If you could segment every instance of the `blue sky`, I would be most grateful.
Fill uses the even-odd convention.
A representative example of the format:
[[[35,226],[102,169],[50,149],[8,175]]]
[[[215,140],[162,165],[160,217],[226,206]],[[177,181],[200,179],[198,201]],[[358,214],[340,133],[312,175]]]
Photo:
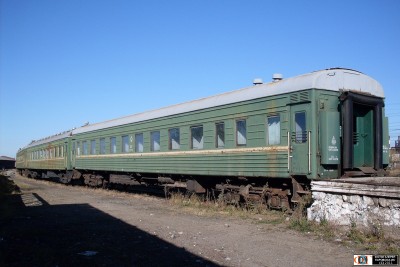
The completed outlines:
[[[390,134],[393,141],[400,133],[400,100],[399,93],[400,67],[400,0],[274,1],[215,1],[207,0],[179,1],[65,0],[56,1],[0,0],[0,154],[14,157],[18,149],[31,141],[82,125],[86,122],[93,123],[237,89],[250,85],[253,79],[259,77],[269,82],[273,73],[281,73],[286,77],[332,67],[344,67],[358,70],[378,80],[384,88],[386,96],[386,107],[390,122]]]

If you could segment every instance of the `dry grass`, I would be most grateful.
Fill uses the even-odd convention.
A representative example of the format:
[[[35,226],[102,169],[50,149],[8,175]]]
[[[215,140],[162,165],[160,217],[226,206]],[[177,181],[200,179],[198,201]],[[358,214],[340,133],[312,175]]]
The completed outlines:
[[[354,223],[349,227],[339,226],[324,219],[320,223],[313,221],[308,221],[306,211],[312,200],[310,196],[305,196],[292,213],[266,209],[264,205],[251,205],[247,206],[226,204],[222,198],[212,199],[205,199],[201,196],[194,194],[185,195],[181,193],[174,193],[166,200],[170,207],[180,212],[186,212],[202,216],[218,216],[239,218],[249,220],[257,224],[277,227],[284,227],[304,233],[311,233],[325,240],[339,242],[352,247],[358,250],[365,250],[371,253],[394,254],[400,254],[400,232],[397,237],[392,235],[393,228],[384,228],[378,223],[372,223],[367,227],[358,226]],[[44,184],[75,191],[86,192],[91,192],[95,191],[98,194],[115,197],[116,198],[145,199],[149,201],[160,201],[160,199],[144,194],[135,194],[116,190],[100,189],[78,186],[68,186],[47,181],[39,180],[31,180],[39,184]],[[18,183],[19,187],[24,187],[24,183]]]
[[[226,204],[221,197],[214,200],[206,200],[195,194],[190,194],[186,195],[179,193],[173,193],[168,200],[171,205],[179,208],[179,210],[202,216],[217,216],[234,217],[244,219],[248,219],[258,224],[264,224],[279,225],[283,223],[287,217],[285,213],[272,210],[265,209],[265,206],[259,205],[255,205],[247,206]]]
[[[400,239],[392,235],[393,228],[385,228],[378,223],[372,223],[367,227],[359,226],[354,223],[349,227],[341,226],[323,219],[321,222],[309,221],[307,219],[306,209],[312,201],[310,196],[304,197],[298,204],[297,208],[290,215],[286,212],[272,210],[268,210],[263,206],[254,207],[250,208],[237,205],[229,205],[218,199],[214,201],[209,200],[205,200],[195,194],[188,195],[178,194],[172,194],[168,201],[170,205],[178,207],[179,209],[193,214],[207,216],[230,216],[245,219],[249,219],[258,224],[274,225],[288,228],[303,233],[312,234],[324,240],[335,242],[339,242],[344,245],[349,246],[359,251],[367,251],[371,253],[388,254],[400,254]]]

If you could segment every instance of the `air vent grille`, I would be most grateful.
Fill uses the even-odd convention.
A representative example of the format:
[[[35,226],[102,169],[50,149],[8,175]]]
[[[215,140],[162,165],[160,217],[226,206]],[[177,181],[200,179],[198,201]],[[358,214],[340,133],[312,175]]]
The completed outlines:
[[[304,102],[309,102],[310,100],[310,98],[309,91],[302,91],[304,92],[296,93],[292,93],[290,96],[290,101],[291,103]]]
[[[291,103],[295,103],[299,101],[298,94],[294,93],[292,95],[291,93],[290,100]]]
[[[307,91],[303,91],[305,92],[300,92],[300,101],[302,102],[309,101],[309,92]]]

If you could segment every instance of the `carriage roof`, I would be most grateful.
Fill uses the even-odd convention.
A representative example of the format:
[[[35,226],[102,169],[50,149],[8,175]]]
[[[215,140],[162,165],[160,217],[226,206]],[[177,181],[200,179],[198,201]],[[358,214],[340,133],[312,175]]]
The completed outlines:
[[[335,91],[358,91],[380,97],[384,97],[383,89],[377,81],[362,73],[354,70],[339,68],[333,68],[331,69],[321,70],[298,76],[264,84],[260,84],[233,91],[191,101],[162,108],[102,122],[88,125],[73,130],[73,134],[77,134],[132,123],[194,111],[228,104],[276,95],[314,88]]]

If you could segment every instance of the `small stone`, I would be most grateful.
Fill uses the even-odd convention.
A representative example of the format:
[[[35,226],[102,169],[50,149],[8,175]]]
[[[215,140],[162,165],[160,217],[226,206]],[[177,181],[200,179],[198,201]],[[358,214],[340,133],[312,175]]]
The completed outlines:
[[[232,259],[228,257],[224,259],[227,261],[230,261]]]
[[[368,206],[373,206],[374,204],[374,202],[371,197],[365,196],[363,196],[363,200],[364,204],[366,204]]]
[[[357,205],[360,203],[361,199],[361,197],[357,195],[351,195],[350,198],[350,202]]]
[[[230,227],[230,225],[228,224],[224,224],[225,227]]]
[[[387,207],[388,206],[388,202],[387,199],[383,198],[379,198],[379,205],[382,207]]]

